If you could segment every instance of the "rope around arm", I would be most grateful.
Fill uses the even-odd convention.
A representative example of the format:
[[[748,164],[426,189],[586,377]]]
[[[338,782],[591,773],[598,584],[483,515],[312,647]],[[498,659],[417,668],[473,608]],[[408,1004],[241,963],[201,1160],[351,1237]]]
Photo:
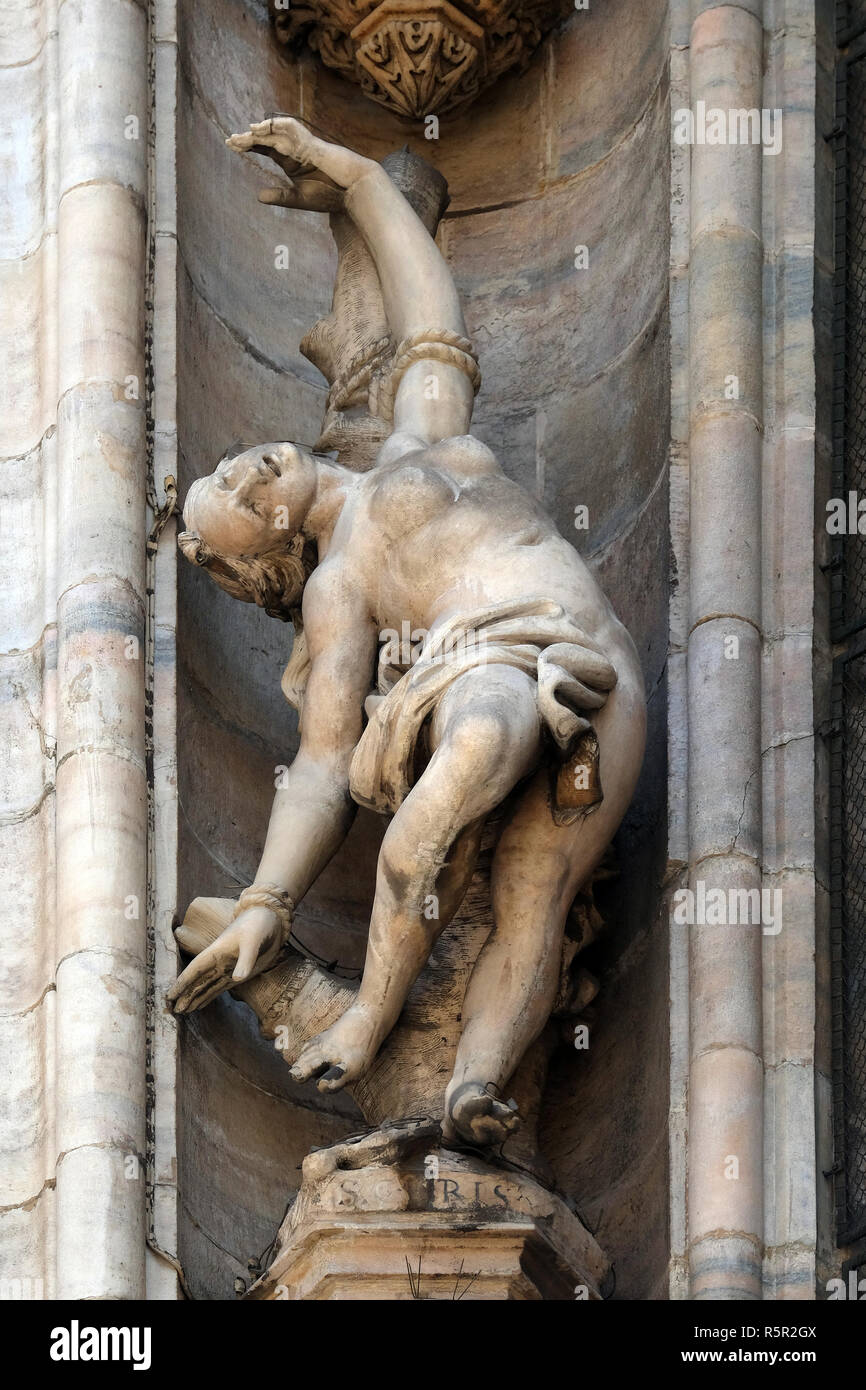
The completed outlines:
[[[476,396],[481,385],[481,374],[477,355],[471,340],[450,330],[424,328],[404,339],[397,349],[383,405],[383,412],[387,408],[387,418],[393,418],[394,404],[399,386],[403,376],[416,362],[427,360],[437,361],[460,370],[469,377]]]
[[[280,923],[281,945],[285,946],[290,936],[294,910],[294,904],[287,892],[283,891],[272,885],[252,885],[241,891],[232,920],[236,919],[249,908],[262,907],[271,911]]]

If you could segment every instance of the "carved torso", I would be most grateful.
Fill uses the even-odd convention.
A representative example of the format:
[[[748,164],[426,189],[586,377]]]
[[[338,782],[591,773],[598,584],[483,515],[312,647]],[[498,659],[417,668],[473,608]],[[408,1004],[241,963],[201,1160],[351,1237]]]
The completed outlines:
[[[503,474],[490,450],[470,434],[415,451],[360,478],[348,497],[325,558],[309,582],[304,603],[305,623],[332,622],[334,595],[347,589],[363,599],[366,613],[379,629],[399,629],[404,622],[429,630],[452,613],[535,593],[539,564],[544,564],[546,596],[577,616],[588,637],[617,643],[624,634],[590,571],[534,498]]]

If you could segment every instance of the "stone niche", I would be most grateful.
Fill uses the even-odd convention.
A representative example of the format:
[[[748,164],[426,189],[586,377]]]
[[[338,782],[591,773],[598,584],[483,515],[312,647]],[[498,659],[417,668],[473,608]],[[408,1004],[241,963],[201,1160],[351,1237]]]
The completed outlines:
[[[542,497],[563,531],[587,555],[641,652],[649,705],[649,746],[637,796],[615,843],[619,870],[597,893],[608,927],[585,961],[601,982],[589,1050],[564,1049],[554,1058],[538,1129],[558,1192],[575,1205],[615,1269],[614,1298],[667,1297],[668,1004],[667,929],[659,904],[665,858],[668,511],[668,165],[667,12],[660,0],[641,5],[615,0],[577,12],[544,39],[523,72],[507,75],[479,95],[468,114],[443,115],[438,141],[424,139],[424,122],[387,111],[306,51],[294,53],[277,43],[265,0],[181,0],[178,153],[180,491],[208,471],[233,440],[317,439],[326,385],[298,350],[302,335],[328,310],[336,258],[325,218],[263,207],[255,196],[266,175],[224,148],[225,135],[270,111],[298,112],[323,133],[378,159],[407,144],[447,177],[451,199],[438,239],[454,270],[485,376],[473,426],[511,474]],[[273,1239],[300,1184],[303,1156],[359,1129],[359,1115],[349,1097],[322,1098],[314,1087],[299,1087],[245,1005],[225,996],[181,1026],[179,1168],[181,1261],[194,1297],[229,1300]],[[279,691],[292,631],[253,607],[234,602],[188,564],[179,564],[178,696],[180,779],[180,911],[197,895],[234,896],[253,876],[266,827],[276,769],[290,760],[298,742],[293,714]],[[348,842],[303,906],[297,935],[347,971],[361,966],[381,822],[361,812]],[[414,1296],[399,1274],[383,1297]]]

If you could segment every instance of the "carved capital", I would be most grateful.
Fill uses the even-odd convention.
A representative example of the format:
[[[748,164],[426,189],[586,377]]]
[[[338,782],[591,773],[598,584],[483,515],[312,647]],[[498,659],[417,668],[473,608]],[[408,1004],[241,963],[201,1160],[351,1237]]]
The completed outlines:
[[[306,42],[327,65],[358,85],[373,100],[405,116],[418,119],[461,109],[506,71],[525,66],[546,31],[568,11],[563,0],[382,0],[310,0],[284,10],[276,0],[270,0],[277,38],[295,49]]]

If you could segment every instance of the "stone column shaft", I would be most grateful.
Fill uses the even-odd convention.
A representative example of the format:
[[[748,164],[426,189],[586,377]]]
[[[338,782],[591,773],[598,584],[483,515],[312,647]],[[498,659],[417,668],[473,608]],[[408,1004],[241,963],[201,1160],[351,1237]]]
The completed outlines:
[[[691,145],[690,330],[690,598],[688,664],[690,882],[693,891],[760,889],[761,883],[761,498],[762,326],[761,146],[729,142]],[[690,1033],[688,1250],[692,1298],[753,1299],[761,1298],[762,1196],[761,926],[696,924],[690,927],[689,977]],[[696,141],[700,141],[700,108],[730,110],[761,108],[763,35],[759,4],[699,7],[692,21],[690,48],[691,109],[696,115]]]
[[[74,1298],[141,1298],[144,1293],[146,779],[144,740],[145,490],[146,485],[144,307],[147,177],[147,14],[135,0],[64,0],[59,10],[60,140],[58,303],[58,558],[57,925],[57,1244],[58,1296]]]
[[[177,903],[176,581],[177,577],[176,520],[170,515],[165,483],[177,475],[176,377],[177,334],[176,117],[178,56],[176,0],[153,0],[150,26],[152,159],[150,189],[150,294],[151,305],[150,396],[152,471],[149,510],[150,529],[148,678],[151,710],[151,798],[148,864],[149,1005],[148,1010],[148,1081],[151,1088],[148,1133],[148,1243],[147,1296],[149,1300],[179,1298],[177,1155],[177,1022],[165,1006],[165,993],[177,974],[178,962],[172,927]]]
[[[21,602],[4,604],[5,713],[12,709],[17,787],[7,799],[4,869],[16,892],[4,945],[3,1021],[8,1069],[1,1148],[11,1155],[13,1181],[2,1186],[6,1233],[3,1274],[22,1283],[22,1296],[85,1299],[140,1298],[144,1293],[146,774],[144,741],[145,447],[144,307],[147,173],[147,8],[136,0],[46,0],[16,5],[0,21],[4,139],[14,151],[2,211],[4,322],[10,332],[5,377],[12,395],[2,453],[6,490],[13,503],[10,557],[27,586]]]

